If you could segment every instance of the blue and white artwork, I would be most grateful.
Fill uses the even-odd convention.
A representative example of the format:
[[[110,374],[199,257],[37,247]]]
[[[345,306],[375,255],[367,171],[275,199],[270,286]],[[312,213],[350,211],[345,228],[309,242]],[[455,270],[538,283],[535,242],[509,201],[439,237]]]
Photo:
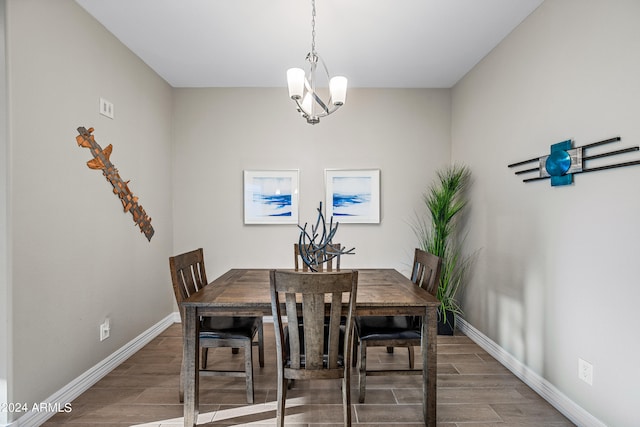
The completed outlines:
[[[380,223],[380,170],[325,170],[326,186],[326,216],[328,220],[333,217],[334,221],[346,223]]]
[[[366,176],[360,177],[351,177],[339,176],[333,178],[333,193],[332,198],[333,216],[339,221],[341,217],[350,217],[367,215],[371,209],[371,201],[372,197],[371,190],[371,177]]]
[[[291,173],[267,171],[257,172],[245,171],[245,223],[297,223],[297,171]]]
[[[292,190],[291,178],[267,177],[254,177],[252,185],[253,189],[252,206],[251,208],[255,215],[263,217],[292,216]]]

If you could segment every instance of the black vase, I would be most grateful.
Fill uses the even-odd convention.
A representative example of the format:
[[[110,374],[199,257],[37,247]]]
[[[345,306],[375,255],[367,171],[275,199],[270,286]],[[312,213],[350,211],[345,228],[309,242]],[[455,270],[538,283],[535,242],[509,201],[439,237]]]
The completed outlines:
[[[446,317],[446,323],[445,320],[445,316],[442,315],[441,308],[438,308],[438,335],[447,335],[451,336],[454,335],[455,314],[451,311],[445,309]]]

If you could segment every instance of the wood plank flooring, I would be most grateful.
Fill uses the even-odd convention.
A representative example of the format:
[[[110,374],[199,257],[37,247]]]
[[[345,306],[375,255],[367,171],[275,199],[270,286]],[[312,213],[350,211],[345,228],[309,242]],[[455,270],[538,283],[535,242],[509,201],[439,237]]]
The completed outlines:
[[[437,425],[444,427],[563,427],[574,425],[466,336],[458,333],[454,336],[438,336],[438,366]],[[182,350],[181,324],[174,324],[142,349],[72,402],[72,412],[55,414],[43,425],[47,427],[66,425],[72,427],[135,427],[182,426],[183,407],[177,399]],[[247,405],[244,378],[202,377],[200,385],[200,410],[199,425],[214,426],[248,425],[263,426],[275,425],[276,379],[274,332],[272,323],[265,323],[265,368],[259,368],[254,346],[255,405]],[[366,404],[358,404],[357,373],[354,369],[352,380],[353,421],[355,426],[366,427],[396,426],[413,427],[423,426],[420,397],[420,376],[382,376],[367,378]],[[330,427],[342,425],[340,381],[321,381],[297,382],[288,394],[286,424],[293,427]],[[373,348],[368,351],[369,367],[395,365],[405,367],[407,363],[407,351],[397,348],[393,354],[388,354],[384,348]],[[243,361],[242,351],[232,356],[230,349],[210,349],[208,363],[240,369]],[[420,360],[418,347],[415,359]]]

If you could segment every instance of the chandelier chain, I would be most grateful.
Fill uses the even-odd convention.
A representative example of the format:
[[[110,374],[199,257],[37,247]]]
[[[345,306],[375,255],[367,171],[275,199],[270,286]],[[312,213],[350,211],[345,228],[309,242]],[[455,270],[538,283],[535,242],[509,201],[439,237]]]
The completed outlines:
[[[312,0],[312,18],[311,22],[312,26],[312,38],[311,53],[314,57],[316,56],[315,43],[315,21],[316,13],[315,4],[315,0]]]

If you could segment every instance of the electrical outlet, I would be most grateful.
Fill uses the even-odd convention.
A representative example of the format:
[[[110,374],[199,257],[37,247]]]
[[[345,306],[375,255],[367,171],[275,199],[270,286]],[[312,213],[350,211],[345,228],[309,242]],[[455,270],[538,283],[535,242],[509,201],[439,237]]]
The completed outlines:
[[[109,101],[101,97],[99,100],[99,110],[100,114],[112,119],[114,118],[114,104]]]
[[[110,323],[109,318],[106,318],[104,322],[99,326],[100,334],[100,341],[104,341],[105,339],[109,338],[110,334]]]
[[[584,360],[579,358],[578,361],[578,378],[590,385],[592,385],[593,381],[593,365],[588,362]]]

